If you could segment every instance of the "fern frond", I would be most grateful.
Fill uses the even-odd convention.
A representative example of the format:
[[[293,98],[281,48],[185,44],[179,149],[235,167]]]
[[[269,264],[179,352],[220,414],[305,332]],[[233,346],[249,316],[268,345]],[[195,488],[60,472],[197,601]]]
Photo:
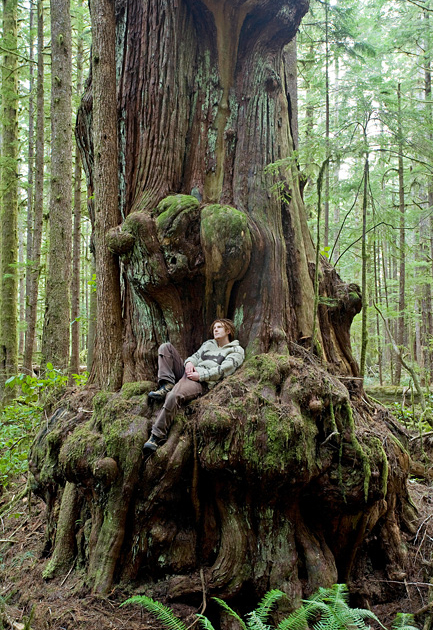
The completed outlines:
[[[222,600],[218,598],[213,598],[228,614],[236,619],[239,623],[242,630],[248,630],[247,626],[246,625],[239,615],[227,604]]]
[[[414,618],[412,614],[406,613],[397,613],[396,617],[391,626],[392,630],[420,630],[416,626],[412,625],[413,620]]]
[[[195,615],[199,618],[200,622],[200,624],[204,630],[215,630],[213,626],[208,618],[201,614],[200,614]]]
[[[159,619],[163,625],[168,630],[188,630],[185,624],[175,616],[172,610],[161,603],[146,596],[133,596],[121,604],[121,606],[133,603],[137,603],[144,607],[149,612]]]
[[[256,611],[253,611],[247,615],[248,620],[247,623],[248,630],[272,630],[270,626],[265,623],[258,615]]]
[[[303,604],[301,607],[289,614],[289,616],[282,620],[278,625],[276,630],[308,630],[308,613]]]
[[[262,599],[259,603],[255,611],[254,611],[258,618],[263,622],[265,622],[269,615],[273,607],[279,599],[285,595],[285,593],[277,589],[273,589],[266,593]]]

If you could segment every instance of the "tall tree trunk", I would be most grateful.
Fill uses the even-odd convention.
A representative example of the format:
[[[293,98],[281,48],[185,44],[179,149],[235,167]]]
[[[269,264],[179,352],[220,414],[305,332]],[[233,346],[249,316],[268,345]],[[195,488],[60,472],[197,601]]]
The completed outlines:
[[[150,58],[142,45],[119,49],[119,62],[128,68],[119,85],[118,98],[119,115],[130,112],[120,126],[120,190],[121,214],[126,220],[121,229],[112,233],[110,249],[121,254],[125,280],[124,380],[135,380],[151,376],[159,342],[170,339],[185,353],[200,345],[210,320],[229,313],[240,327],[241,341],[258,352],[287,348],[287,341],[312,338],[313,284],[315,255],[300,196],[296,166],[291,166],[276,176],[264,170],[265,166],[292,152],[281,44],[294,35],[294,25],[304,5],[291,8],[286,18],[279,2],[273,7],[254,3],[246,13],[240,1],[229,10],[210,3],[206,11],[188,3],[167,9],[167,21],[157,37],[168,40],[170,32],[184,32],[184,38],[176,44],[174,56],[169,59],[162,50]],[[144,42],[156,36],[150,26],[163,10],[159,3],[148,7],[131,6],[127,17],[131,35]],[[85,151],[86,171],[91,174],[88,111],[92,101],[84,99],[78,136]],[[178,213],[171,211],[169,224],[155,218],[176,202],[176,197],[157,205],[172,192],[186,195],[178,199],[181,218],[171,225]],[[140,84],[149,78],[142,68],[150,67],[152,88],[144,92],[136,91],[128,76]],[[269,192],[276,180],[283,180],[288,193],[283,199]],[[328,331],[322,347],[328,358],[336,356]],[[143,267],[143,261],[155,252],[151,272]],[[222,51],[222,41],[231,41],[228,52]],[[143,133],[137,133],[136,120],[142,120]],[[182,281],[188,285],[186,302],[183,296]],[[351,360],[344,359],[346,369],[352,370]],[[160,92],[156,85],[173,87]],[[221,235],[216,246],[213,241],[217,232]],[[145,55],[138,65],[137,54]],[[184,223],[191,225],[188,231],[183,230]],[[259,277],[253,269],[261,268]],[[267,20],[262,30],[261,19]]]
[[[364,181],[363,192],[362,215],[362,282],[361,286],[362,296],[362,328],[361,345],[360,368],[360,373],[363,378],[365,374],[366,359],[368,340],[368,308],[367,285],[367,219],[368,199],[369,183],[368,185],[369,175],[369,158],[368,151],[366,149],[364,165]],[[367,146],[366,127],[364,133],[364,141]]]
[[[398,171],[399,193],[399,210],[400,214],[399,229],[399,289],[398,310],[399,314],[398,319],[396,340],[397,344],[401,349],[404,345],[405,339],[405,279],[406,274],[405,263],[405,250],[406,246],[405,237],[405,205],[404,184],[403,161],[403,134],[401,118],[401,85],[399,82],[397,96],[398,94]],[[397,384],[400,384],[401,374],[401,361],[397,359],[395,379]]]
[[[427,383],[433,383],[433,349],[432,345],[433,335],[432,294],[431,284],[425,282],[424,289],[423,305],[424,329],[424,356],[426,368],[428,371]],[[428,3],[427,10],[423,11],[427,26],[425,30],[426,36],[424,63],[424,87],[425,103],[426,121],[430,131],[429,136],[431,145],[433,142],[433,135],[432,126],[433,122],[432,95],[431,60],[429,20],[429,8],[430,3]],[[431,177],[428,177],[427,186],[428,194],[427,198],[428,204],[429,214],[433,213],[433,182]],[[431,230],[430,233],[430,241],[431,245],[430,250],[433,254],[433,238]],[[433,219],[430,217],[430,224],[433,228]],[[432,276],[433,274],[433,258],[431,258],[432,262]],[[423,220],[422,225],[426,222]],[[426,257],[428,260],[428,253]]]
[[[18,343],[18,358],[22,356],[24,345],[24,336],[25,310],[25,256],[24,249],[25,251],[24,239],[25,229],[20,229],[19,225],[18,234],[18,268],[19,272],[18,279],[18,320],[19,324]],[[20,222],[18,216],[18,224]]]
[[[387,255],[386,240],[382,244],[382,273],[383,277],[384,297],[386,307],[387,311],[389,310],[390,300],[388,288],[388,277],[389,269],[387,265]],[[394,385],[394,371],[393,354],[390,350],[389,344],[386,347],[386,356],[389,360],[384,363],[389,364],[389,372],[391,377],[391,381]],[[385,317],[385,328],[387,325],[390,329],[390,323]]]
[[[380,273],[380,267],[379,256],[380,248],[375,240],[373,243],[373,253],[374,275],[374,291],[376,304],[381,308]],[[382,344],[380,329],[380,316],[376,311],[376,327],[377,347],[377,351],[379,375],[379,382],[382,387],[383,384],[383,367]]]
[[[29,30],[29,57],[30,61],[29,74],[29,128],[28,133],[29,137],[28,142],[28,176],[27,199],[27,241],[26,254],[27,264],[25,278],[25,291],[26,299],[25,314],[26,330],[29,324],[29,306],[31,298],[31,287],[33,246],[34,198],[34,155],[35,151],[34,142],[34,81],[34,20],[35,6],[33,0],[30,3]],[[25,340],[26,333],[23,328],[24,340],[23,346],[20,350],[20,354],[24,354]]]
[[[81,250],[81,207],[82,197],[81,193],[82,175],[81,156],[77,145],[75,145],[74,191],[74,212],[72,266],[71,287],[71,347],[70,370],[70,379],[72,379],[72,374],[79,374],[80,362],[80,321],[79,317],[80,313],[80,272],[81,262],[80,258]],[[78,39],[76,57],[77,76],[76,91],[78,96],[81,97],[83,86],[82,77],[83,47],[82,30],[83,26],[80,20],[77,26],[78,34]]]
[[[52,53],[51,82],[51,185],[49,223],[49,259],[48,264],[45,313],[42,343],[42,364],[50,362],[56,367],[64,369],[68,367],[70,335],[70,285],[72,214],[72,118],[72,66],[70,0],[51,0],[51,49]]]
[[[324,235],[323,244],[324,248],[329,248],[329,207],[330,185],[330,169],[329,165],[330,155],[330,98],[329,71],[329,60],[330,56],[329,51],[329,7],[328,0],[325,0],[325,155],[327,163],[324,175],[325,184],[324,189]]]
[[[43,0],[37,0],[37,30],[38,34],[37,55],[37,105],[35,173],[35,187],[32,252],[32,266],[26,271],[30,279],[29,284],[28,303],[26,317],[26,333],[23,366],[26,372],[32,373],[33,351],[35,340],[39,283],[41,248],[43,224],[44,186],[44,133],[45,127],[44,104],[44,19]]]
[[[4,385],[6,379],[16,374],[18,370],[17,349],[17,301],[18,279],[16,262],[18,258],[17,222],[18,218],[18,67],[17,44],[17,0],[3,0],[3,35],[2,46],[4,50],[2,73],[2,164],[1,183],[2,191],[1,224],[2,235],[1,240],[1,329],[0,364],[0,389],[2,397],[5,398]]]
[[[297,39],[295,35],[292,41],[285,46],[284,53],[285,54],[284,61],[285,77],[287,89],[287,95],[289,112],[290,128],[294,146],[297,150],[299,143],[298,108],[297,68]]]
[[[115,390],[121,386],[123,373],[122,352],[122,321],[119,264],[117,259],[107,246],[107,236],[110,229],[116,228],[120,220],[118,205],[118,156],[115,42],[116,23],[114,3],[110,0],[94,0],[90,3],[93,39],[92,56],[94,176],[95,208],[94,212],[97,314],[97,327],[95,353],[93,367],[94,377],[98,385],[106,389]]]

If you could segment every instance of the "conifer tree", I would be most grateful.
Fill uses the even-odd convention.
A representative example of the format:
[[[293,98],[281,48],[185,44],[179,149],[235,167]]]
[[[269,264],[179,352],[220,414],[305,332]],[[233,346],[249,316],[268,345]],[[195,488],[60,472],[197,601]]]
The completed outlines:
[[[2,104],[2,140],[1,185],[2,194],[1,223],[2,238],[1,243],[1,324],[0,376],[0,385],[3,386],[6,379],[17,373],[17,268],[16,263],[18,256],[17,221],[18,215],[18,84],[17,29],[17,0],[3,0],[3,44],[4,54],[3,59],[1,92]]]
[[[69,0],[51,0],[51,53],[52,57],[51,74],[51,183],[49,218],[49,258],[47,278],[46,305],[42,344],[42,364],[49,362],[62,369],[68,367],[70,327],[70,285],[72,210],[72,82],[71,24]]]

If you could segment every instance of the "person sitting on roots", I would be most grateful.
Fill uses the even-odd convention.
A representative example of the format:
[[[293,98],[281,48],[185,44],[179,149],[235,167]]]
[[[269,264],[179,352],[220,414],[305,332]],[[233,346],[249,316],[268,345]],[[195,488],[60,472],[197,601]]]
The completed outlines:
[[[200,348],[183,362],[176,348],[170,343],[165,343],[160,346],[158,352],[158,389],[149,393],[149,399],[157,401],[164,401],[164,405],[160,411],[152,428],[151,436],[144,446],[145,454],[149,455],[167,440],[169,430],[181,404],[197,397],[212,387],[222,378],[235,372],[242,365],[244,358],[244,351],[238,340],[234,340],[235,330],[233,321],[223,318],[214,321],[210,328],[210,333],[214,336],[202,344]]]

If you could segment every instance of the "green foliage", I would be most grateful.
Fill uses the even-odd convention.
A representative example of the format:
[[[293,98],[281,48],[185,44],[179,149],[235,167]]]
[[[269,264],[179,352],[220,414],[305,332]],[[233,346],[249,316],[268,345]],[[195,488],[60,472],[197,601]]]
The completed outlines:
[[[329,588],[320,588],[309,600],[304,600],[302,606],[279,624],[278,630],[307,630],[311,628],[315,630],[370,630],[365,620],[369,619],[373,620],[383,628],[384,627],[374,613],[365,609],[351,608],[348,604],[348,593],[347,586],[343,584],[336,584]]]
[[[39,377],[22,374],[13,376],[6,381],[6,386],[19,393],[11,403],[3,408],[0,413],[0,485],[6,487],[12,479],[27,471],[27,460],[29,447],[39,427],[41,414],[44,402],[49,394],[56,396],[68,383],[68,375],[48,363],[45,373]],[[88,373],[73,376],[77,386],[83,385],[87,381]]]
[[[40,411],[31,406],[25,405],[18,403],[14,403],[4,408],[0,414],[0,485],[4,487],[8,485],[10,479],[15,478],[27,471],[27,459],[28,449],[34,436],[40,417]]]
[[[54,367],[51,363],[47,363],[45,372],[39,376],[34,376],[23,374],[15,375],[6,380],[5,386],[14,389],[21,390],[21,395],[16,399],[19,403],[28,405],[37,404],[41,401],[41,395],[51,391],[58,391],[67,385],[68,381],[68,374]],[[87,373],[81,374],[74,374],[73,377],[77,386],[84,384],[87,379]]]
[[[146,596],[134,596],[122,603],[121,606],[129,604],[139,604],[156,617],[163,625],[168,630],[186,630],[186,625],[180,620],[175,617],[172,611],[161,603],[154,600]]]
[[[371,630],[365,620],[371,620],[375,622],[382,628],[386,629],[374,613],[365,609],[351,608],[348,603],[348,590],[345,584],[336,584],[329,588],[319,588],[317,592],[307,600],[303,600],[302,606],[286,617],[276,626],[272,626],[267,623],[269,616],[278,600],[286,596],[283,592],[276,589],[269,591],[260,602],[256,609],[247,615],[245,622],[228,604],[217,598],[213,598],[230,616],[237,620],[240,630]],[[122,605],[137,603],[156,616],[168,630],[186,630],[185,624],[174,616],[173,612],[166,606],[145,596],[135,596],[125,601]],[[419,630],[412,624],[413,616],[400,612],[392,626],[392,630]],[[203,615],[198,614],[201,626],[206,630],[215,630],[208,618]]]
[[[392,630],[418,630],[418,628],[412,624],[414,618],[412,614],[406,613],[398,613],[392,625]]]

